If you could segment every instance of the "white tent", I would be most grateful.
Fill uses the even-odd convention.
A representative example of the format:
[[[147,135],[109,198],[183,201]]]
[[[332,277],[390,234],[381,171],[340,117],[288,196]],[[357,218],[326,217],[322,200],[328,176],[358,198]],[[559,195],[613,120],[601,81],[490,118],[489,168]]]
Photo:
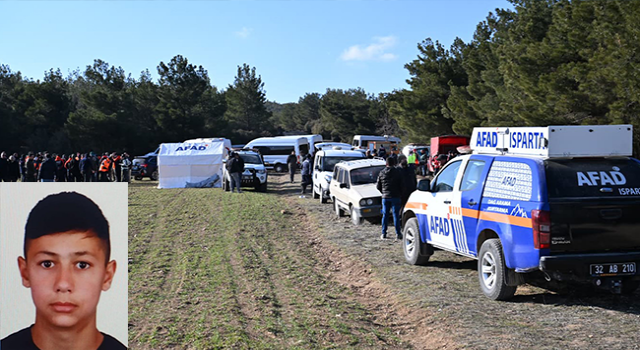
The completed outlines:
[[[208,179],[216,179],[216,174],[219,181],[214,182],[213,187],[221,187],[221,182],[219,180],[222,176],[223,159],[227,156],[227,152],[231,147],[231,142],[227,139],[216,139],[209,142],[187,143],[171,143],[161,144],[158,156],[159,182],[158,188],[183,188]]]

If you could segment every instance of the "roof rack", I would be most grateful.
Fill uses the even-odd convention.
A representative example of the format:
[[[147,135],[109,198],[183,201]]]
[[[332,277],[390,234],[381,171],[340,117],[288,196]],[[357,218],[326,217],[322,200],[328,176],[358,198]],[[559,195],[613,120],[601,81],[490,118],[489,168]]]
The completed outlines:
[[[614,156],[631,156],[633,147],[633,125],[586,125],[584,126],[559,126],[537,127],[486,127],[474,128],[470,144],[474,154],[526,155],[549,157],[591,157]]]

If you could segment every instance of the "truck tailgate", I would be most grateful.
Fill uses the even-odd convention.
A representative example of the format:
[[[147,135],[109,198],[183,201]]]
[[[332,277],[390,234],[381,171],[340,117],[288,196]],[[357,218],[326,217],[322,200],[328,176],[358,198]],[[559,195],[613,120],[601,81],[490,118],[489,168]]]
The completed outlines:
[[[596,201],[584,200],[559,200],[550,202],[551,226],[551,254],[563,253],[613,252],[634,251],[640,251],[640,199],[623,198],[621,199],[601,199]]]

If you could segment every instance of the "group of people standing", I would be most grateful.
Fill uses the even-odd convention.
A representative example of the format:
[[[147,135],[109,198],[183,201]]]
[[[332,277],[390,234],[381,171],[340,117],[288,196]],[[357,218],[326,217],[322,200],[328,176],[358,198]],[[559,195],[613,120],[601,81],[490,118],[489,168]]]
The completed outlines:
[[[300,164],[301,174],[301,190],[300,194],[305,195],[307,186],[312,186],[313,159],[312,154],[306,154],[302,156],[302,163]],[[297,156],[293,150],[287,159],[287,164],[290,176],[291,183],[293,183],[295,174],[298,167],[298,163]]]
[[[49,152],[37,153],[30,152],[26,155],[19,156],[17,152],[7,157],[7,152],[0,152],[0,181],[9,182],[114,182],[130,182],[132,163],[128,154],[105,153],[101,158],[91,152],[83,154],[79,153],[68,155],[49,154]]]

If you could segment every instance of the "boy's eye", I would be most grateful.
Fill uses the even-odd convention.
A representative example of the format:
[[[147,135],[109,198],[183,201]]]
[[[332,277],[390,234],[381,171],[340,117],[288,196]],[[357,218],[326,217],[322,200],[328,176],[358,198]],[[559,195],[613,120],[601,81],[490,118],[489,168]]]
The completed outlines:
[[[45,268],[47,269],[53,267],[54,265],[52,261],[44,261],[40,262],[40,265]]]
[[[86,269],[90,267],[90,264],[86,262],[79,262],[76,264],[79,269]]]

